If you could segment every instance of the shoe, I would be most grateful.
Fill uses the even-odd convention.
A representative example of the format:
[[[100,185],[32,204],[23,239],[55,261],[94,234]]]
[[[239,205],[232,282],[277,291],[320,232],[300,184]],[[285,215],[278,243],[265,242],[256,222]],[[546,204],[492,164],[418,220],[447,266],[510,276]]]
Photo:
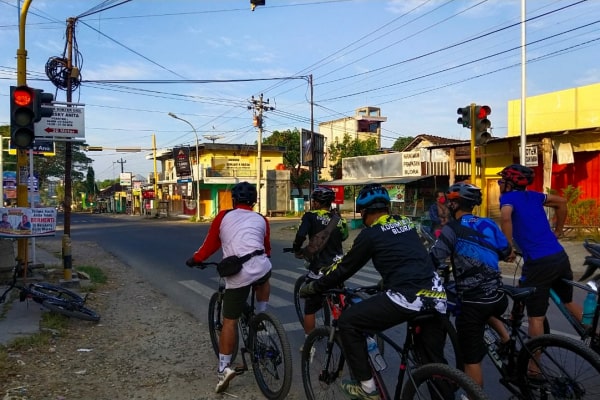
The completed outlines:
[[[511,339],[504,343],[498,341],[497,348],[497,352],[499,356],[503,359],[507,359],[510,351],[513,346],[513,342],[512,339]]]
[[[217,373],[218,378],[218,382],[215,389],[215,393],[221,393],[227,390],[228,386],[232,379],[236,376],[236,372],[228,366],[221,372]]]
[[[380,398],[378,391],[376,390],[370,393],[366,393],[362,388],[360,382],[349,380],[344,380],[341,384],[342,391],[344,392],[349,399],[360,400],[379,400]]]

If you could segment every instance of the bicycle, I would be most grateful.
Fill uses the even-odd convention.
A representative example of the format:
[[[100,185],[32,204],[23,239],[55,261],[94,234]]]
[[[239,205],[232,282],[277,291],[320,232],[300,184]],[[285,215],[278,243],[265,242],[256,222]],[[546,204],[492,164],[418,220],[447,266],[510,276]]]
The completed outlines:
[[[455,363],[462,367],[455,330],[448,320],[440,314],[431,312],[419,315],[408,321],[404,345],[400,346],[387,335],[380,332],[366,337],[375,337],[377,341],[381,341],[396,351],[400,357],[400,366],[393,399],[429,398],[447,398],[449,390],[457,389],[457,396],[464,394],[472,399],[486,398],[479,386],[459,370],[444,364],[429,364],[427,369],[416,368],[421,364],[415,353],[415,338],[419,333],[421,323],[426,319],[439,318],[440,323],[446,327],[451,345],[450,352]],[[326,290],[326,296],[333,306],[335,311],[331,326],[319,326],[306,337],[301,358],[303,386],[308,400],[331,398],[346,398],[339,387],[343,378],[351,378],[350,374],[345,372],[345,359],[337,327],[338,314],[355,302],[362,301],[361,293],[371,295],[380,290],[377,286],[365,286],[365,287],[334,289]],[[369,358],[369,362],[377,388],[382,399],[392,399],[385,385],[381,371],[381,366],[376,364]],[[410,384],[403,384],[405,376]]]
[[[553,334],[545,334],[531,339],[522,327],[524,316],[520,307],[516,307],[535,291],[533,287],[517,288],[512,286],[504,285],[502,289],[513,302],[512,312],[502,317],[501,321],[509,333],[510,339],[507,344],[501,344],[500,339],[494,329],[486,325],[484,333],[488,357],[500,374],[499,382],[510,391],[515,398],[524,400],[533,399],[594,399],[600,397],[600,356],[577,340]],[[460,309],[459,303],[453,312]]]
[[[13,269],[12,278],[7,288],[0,296],[0,304],[6,301],[6,297],[11,290],[15,288],[19,290],[19,298],[21,302],[30,299],[53,312],[67,316],[84,320],[96,322],[100,320],[100,315],[95,311],[85,306],[87,294],[83,297],[75,292],[60,286],[42,282],[40,283],[18,284],[17,280],[19,273],[23,274],[22,264],[19,260]]]
[[[242,366],[235,366],[235,372],[239,375],[249,370],[245,355],[249,355],[255,379],[261,392],[269,399],[282,399],[286,397],[290,389],[292,381],[292,358],[290,345],[283,326],[275,316],[268,312],[255,313],[255,288],[251,287],[250,300],[246,304],[241,316],[238,320],[238,328],[235,332],[235,342],[232,363],[236,358],[241,337]],[[212,346],[217,358],[219,354],[219,345],[220,335],[223,324],[222,306],[225,289],[225,279],[219,278],[218,290],[210,297],[208,309],[208,322]],[[212,262],[206,262],[195,265],[201,269],[219,264]]]

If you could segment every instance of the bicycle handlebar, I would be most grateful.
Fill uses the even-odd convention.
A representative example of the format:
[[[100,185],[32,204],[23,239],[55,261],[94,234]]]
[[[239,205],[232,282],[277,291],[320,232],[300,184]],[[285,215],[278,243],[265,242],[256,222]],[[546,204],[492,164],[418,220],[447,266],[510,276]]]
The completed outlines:
[[[325,291],[324,290],[324,294],[336,294],[353,295],[359,293],[366,293],[372,295],[382,291],[382,288],[378,285],[371,285],[369,286],[364,286],[352,288],[348,287],[338,288],[332,288]]]
[[[193,267],[198,268],[202,270],[210,266],[218,266],[218,263],[216,262],[195,262],[192,264],[186,264],[190,267]]]

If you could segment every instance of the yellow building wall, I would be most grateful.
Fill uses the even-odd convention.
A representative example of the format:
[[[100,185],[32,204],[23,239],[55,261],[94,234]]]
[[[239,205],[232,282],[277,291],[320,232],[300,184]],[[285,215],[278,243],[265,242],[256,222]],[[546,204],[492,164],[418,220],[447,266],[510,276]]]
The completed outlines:
[[[599,127],[600,122],[600,83],[588,85],[526,98],[526,134],[530,134]],[[507,136],[519,136],[521,131],[521,99],[508,101],[508,131]]]

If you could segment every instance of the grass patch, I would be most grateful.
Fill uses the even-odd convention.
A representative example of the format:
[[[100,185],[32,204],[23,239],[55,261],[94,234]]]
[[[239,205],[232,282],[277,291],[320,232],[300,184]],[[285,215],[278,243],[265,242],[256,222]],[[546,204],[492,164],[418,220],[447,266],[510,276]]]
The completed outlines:
[[[108,278],[107,277],[103,270],[97,267],[89,266],[77,266],[76,269],[77,271],[81,271],[87,274],[90,278],[91,283],[96,284],[105,284]]]

